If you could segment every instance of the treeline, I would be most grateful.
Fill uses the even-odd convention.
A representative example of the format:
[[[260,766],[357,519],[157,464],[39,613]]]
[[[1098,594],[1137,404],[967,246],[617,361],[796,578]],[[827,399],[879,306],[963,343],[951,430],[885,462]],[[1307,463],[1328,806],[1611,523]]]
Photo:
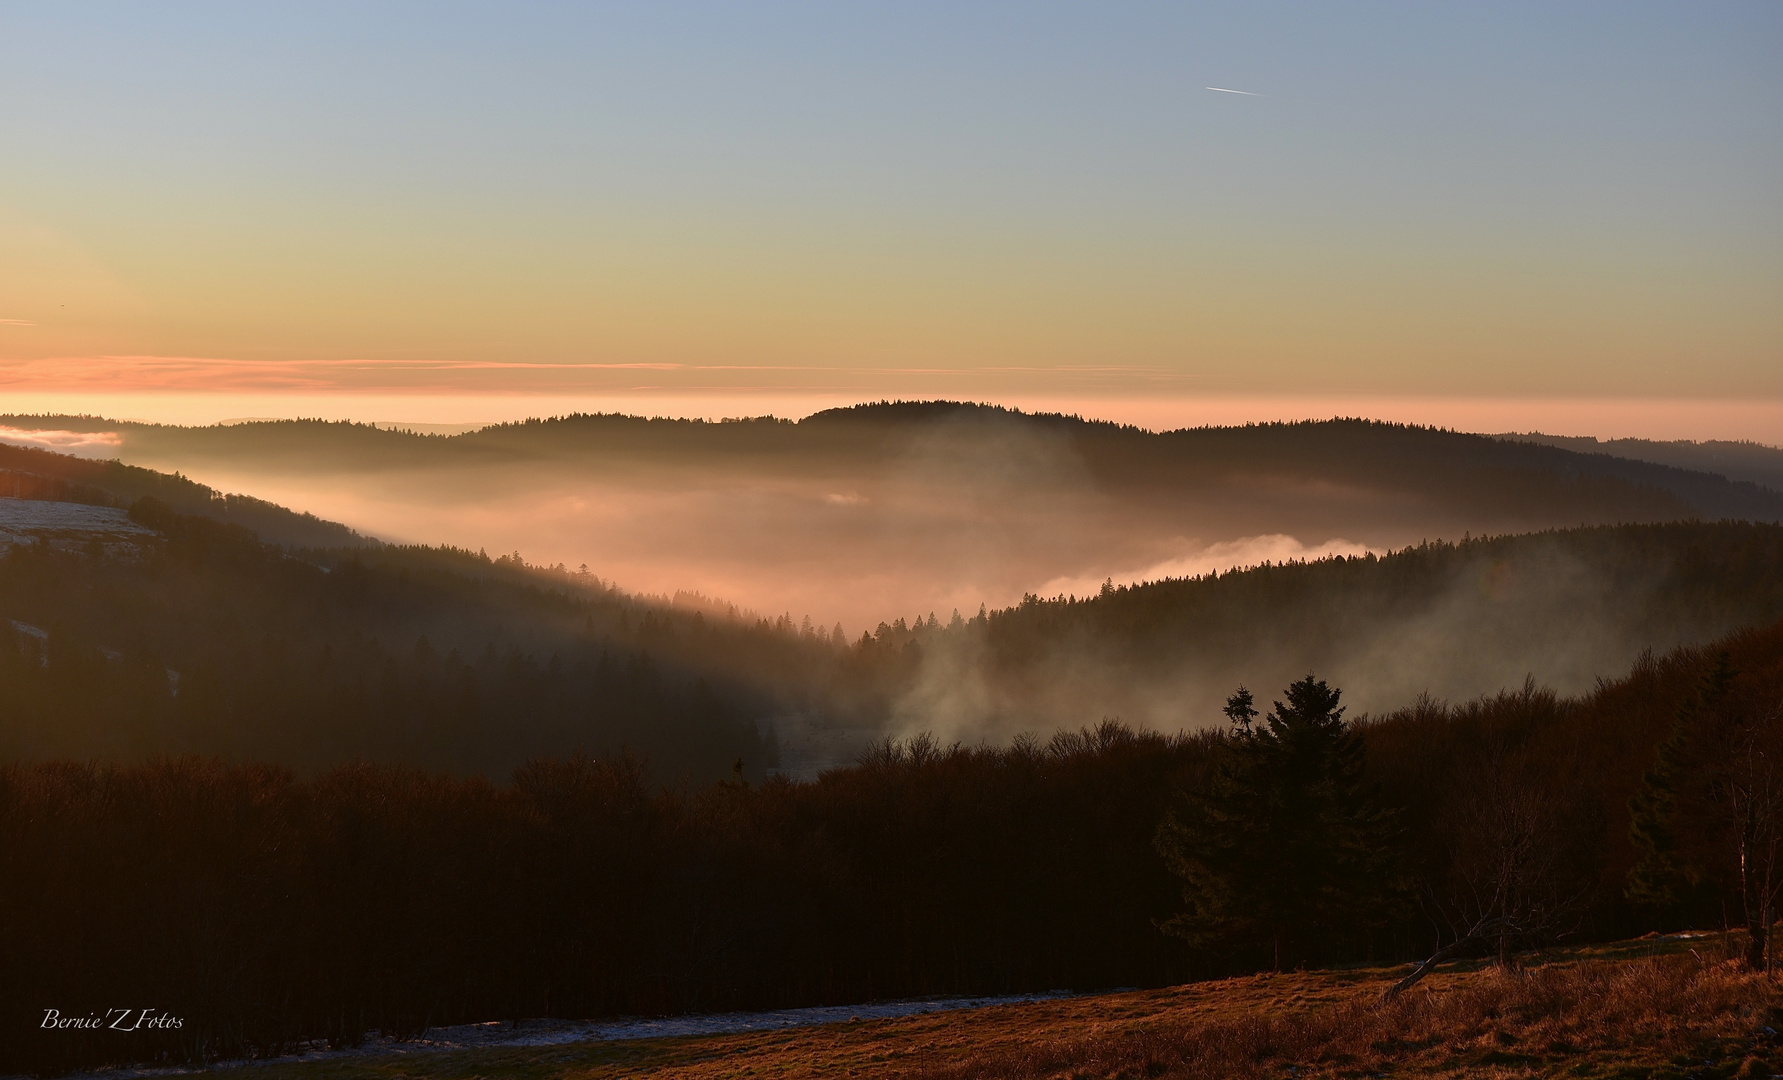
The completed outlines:
[[[1170,901],[1171,884],[1149,847],[1155,816],[1175,776],[1194,767],[1198,744],[1110,729],[1006,753],[903,745],[813,783],[718,784],[695,790],[654,787],[632,760],[539,760],[518,770],[508,785],[372,766],[343,767],[303,781],[280,769],[185,758],[132,767],[55,764],[0,769],[0,827],[6,837],[0,913],[9,970],[0,988],[0,1068],[48,1070],[101,1063],[266,1052],[314,1037],[349,1046],[371,1029],[410,1034],[429,1025],[546,1015],[654,1014],[1020,988],[1169,982],[1190,970],[1160,947],[1149,918]],[[46,1007],[70,1017],[105,1011],[119,1001],[143,1002],[182,1018],[181,1030],[134,1033],[38,1031]]]
[[[1234,695],[1231,728],[1190,737],[1136,732],[1116,724],[997,749],[892,742],[814,781],[662,788],[629,758],[533,760],[504,783],[362,764],[299,779],[284,769],[185,757],[132,766],[55,763],[0,768],[0,927],[8,969],[0,985],[0,1067],[50,1071],[123,1060],[170,1061],[273,1051],[313,1038],[348,1046],[372,1029],[401,1034],[456,1021],[787,1006],[905,996],[1154,985],[1272,965],[1417,958],[1459,940],[1472,952],[1739,922],[1757,899],[1761,935],[1773,910],[1751,890],[1757,876],[1774,886],[1781,806],[1754,818],[1727,794],[1783,780],[1739,765],[1737,749],[1770,751],[1783,727],[1783,623],[1653,659],[1575,701],[1530,687],[1456,706],[1425,700],[1383,718],[1344,721],[1337,691],[1303,679],[1282,704]],[[1216,841],[1190,827],[1197,807],[1222,809],[1275,878],[1276,901],[1224,921],[1195,918],[1194,903],[1258,887]],[[181,1017],[180,1029],[131,1033],[40,1030],[46,1008],[68,1017],[100,1013],[123,1003]],[[1306,816],[1242,810],[1311,762],[1326,763]],[[1319,898],[1307,887],[1365,863],[1374,879]],[[1326,811],[1350,803],[1368,809],[1365,826],[1338,822]],[[1310,846],[1330,826],[1348,853]]]

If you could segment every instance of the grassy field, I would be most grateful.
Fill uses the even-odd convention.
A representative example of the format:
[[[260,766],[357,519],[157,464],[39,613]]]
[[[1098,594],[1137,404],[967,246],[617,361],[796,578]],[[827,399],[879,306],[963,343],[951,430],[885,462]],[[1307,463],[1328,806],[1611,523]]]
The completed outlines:
[[[768,1033],[520,1049],[483,1049],[265,1066],[231,1074],[246,1080],[340,1080],[418,1078],[781,1078],[900,1077],[915,1080],[1039,1077],[1061,1080],[1166,1077],[1748,1077],[1783,1072],[1783,1055],[1770,1028],[1783,1028],[1783,997],[1775,981],[1737,969],[1716,937],[1679,942],[1638,942],[1529,957],[1513,971],[1472,965],[1434,975],[1390,1004],[1380,1002],[1381,991],[1402,971],[1366,968],[1244,977],[1161,990],[1101,995],[899,1019],[858,1022]]]

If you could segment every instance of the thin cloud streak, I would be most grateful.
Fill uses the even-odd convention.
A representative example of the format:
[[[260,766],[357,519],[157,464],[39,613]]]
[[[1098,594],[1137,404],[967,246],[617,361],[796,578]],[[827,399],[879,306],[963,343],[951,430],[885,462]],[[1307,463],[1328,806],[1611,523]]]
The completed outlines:
[[[1267,96],[1261,94],[1238,90],[1208,86],[1203,88],[1212,91],[1245,96]]]
[[[978,397],[1025,389],[1032,376],[1048,377],[1060,387],[1107,391],[1196,382],[1200,377],[1163,368],[1130,365],[984,366],[890,366],[694,364],[649,362],[536,362],[435,359],[362,359],[249,360],[221,357],[104,354],[0,361],[0,384],[10,392],[132,392],[253,393],[257,392],[475,394],[494,395],[524,393],[594,394],[626,391],[823,392],[877,396],[884,393]],[[660,373],[665,379],[647,384],[616,383],[612,377],[632,372]]]

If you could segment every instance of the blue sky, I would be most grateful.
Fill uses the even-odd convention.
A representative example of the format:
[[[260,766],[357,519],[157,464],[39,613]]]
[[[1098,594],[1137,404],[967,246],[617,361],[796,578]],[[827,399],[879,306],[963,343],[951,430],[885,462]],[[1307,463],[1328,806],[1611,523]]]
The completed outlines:
[[[1443,395],[1783,396],[1783,5],[1610,4],[872,5],[0,5],[0,384],[19,392],[129,386],[148,392],[766,392],[1167,395],[1408,392]]]

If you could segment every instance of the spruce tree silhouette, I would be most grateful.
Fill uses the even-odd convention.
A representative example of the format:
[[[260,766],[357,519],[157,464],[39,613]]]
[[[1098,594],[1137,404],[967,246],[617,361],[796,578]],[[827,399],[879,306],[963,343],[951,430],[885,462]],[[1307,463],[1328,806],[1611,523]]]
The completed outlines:
[[[1341,692],[1309,675],[1286,689],[1287,703],[1278,702],[1259,725],[1251,692],[1241,686],[1224,709],[1233,726],[1210,780],[1201,790],[1183,793],[1160,826],[1155,843],[1171,870],[1182,878],[1186,911],[1161,924],[1164,930],[1201,947],[1233,947],[1260,940],[1270,945],[1277,971],[1290,966],[1310,951],[1304,943],[1307,934],[1352,934],[1386,920],[1399,894],[1392,813],[1378,806],[1363,779],[1363,745],[1342,719]]]

